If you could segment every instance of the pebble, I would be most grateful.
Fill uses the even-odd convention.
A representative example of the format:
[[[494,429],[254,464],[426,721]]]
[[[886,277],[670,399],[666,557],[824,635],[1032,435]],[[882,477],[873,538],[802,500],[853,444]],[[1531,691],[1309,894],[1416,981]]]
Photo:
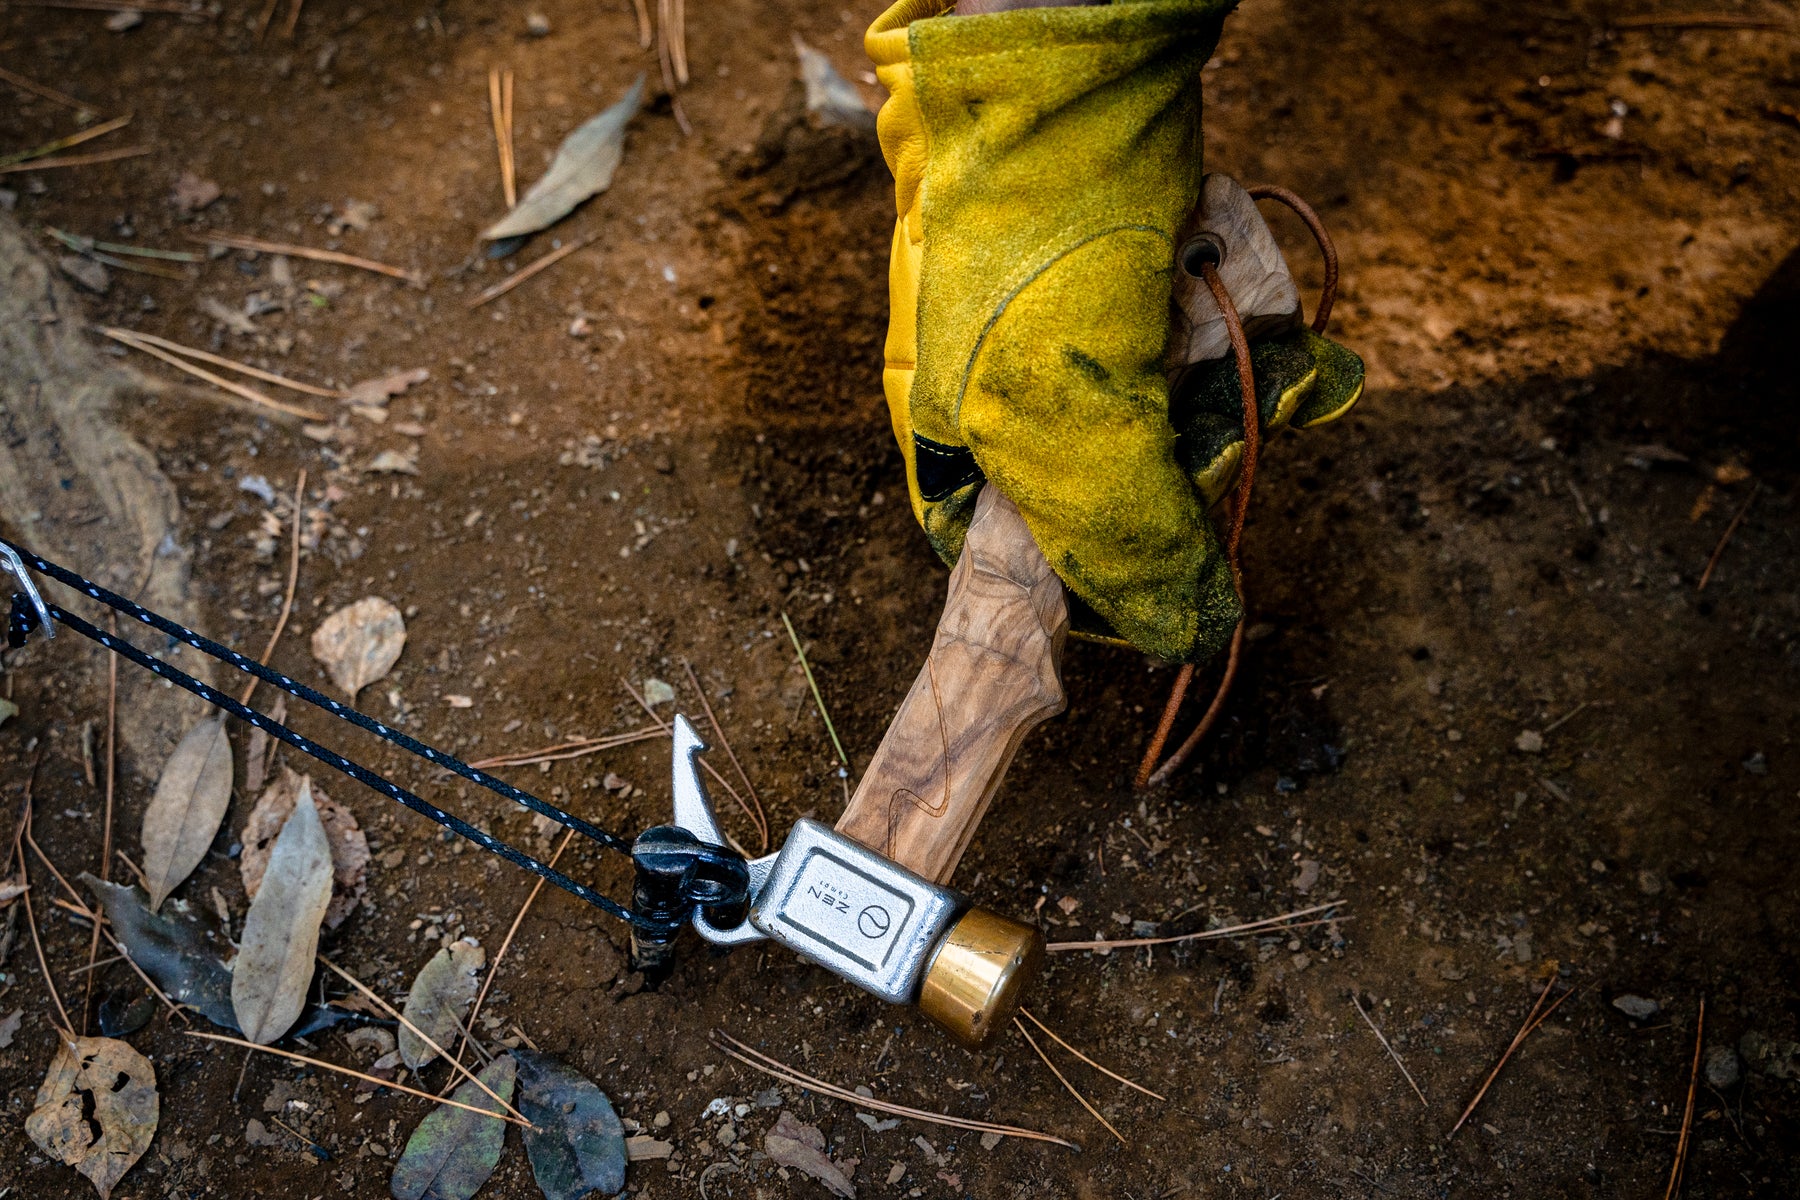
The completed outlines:
[[[1657,1015],[1660,1011],[1660,1005],[1654,1000],[1635,994],[1624,994],[1614,998],[1612,1002],[1613,1007],[1634,1021],[1645,1021]]]
[[[651,1122],[653,1128],[658,1130],[666,1128],[671,1124],[671,1115],[665,1110],[656,1113]]]
[[[526,28],[529,35],[535,37],[546,37],[551,31],[551,24],[547,16],[541,13],[533,12],[526,17]]]
[[[110,289],[110,274],[103,265],[76,254],[67,254],[59,257],[58,266],[64,274],[85,290],[103,295]]]
[[[1741,1078],[1741,1066],[1737,1053],[1730,1046],[1715,1046],[1707,1052],[1704,1066],[1705,1078],[1710,1086],[1723,1090],[1737,1084]]]
[[[1540,754],[1544,748],[1544,738],[1540,732],[1533,730],[1524,730],[1517,736],[1514,743],[1517,750],[1522,753],[1529,754]]]

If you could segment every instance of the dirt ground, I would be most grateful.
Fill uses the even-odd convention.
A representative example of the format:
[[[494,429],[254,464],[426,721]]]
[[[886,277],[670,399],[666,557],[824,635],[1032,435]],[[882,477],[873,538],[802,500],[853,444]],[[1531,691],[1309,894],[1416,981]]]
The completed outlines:
[[[620,925],[546,888],[502,967],[488,1011],[595,1075],[625,1117],[676,1143],[676,1157],[632,1166],[635,1195],[722,1197],[826,1195],[759,1158],[771,1085],[708,1044],[717,1027],[815,1075],[904,1103],[1055,1131],[1083,1152],[907,1122],[877,1133],[842,1105],[787,1089],[778,1100],[821,1127],[867,1197],[1649,1196],[1664,1188],[1677,1145],[1701,1000],[1716,1073],[1698,1087],[1688,1197],[1800,1194],[1800,923],[1795,894],[1800,628],[1794,339],[1800,316],[1800,75],[1790,9],[1722,0],[1715,11],[1790,21],[1784,29],[1630,24],[1618,7],[1248,0],[1206,72],[1209,167],[1311,196],[1337,237],[1345,272],[1333,333],[1368,359],[1369,391],[1350,420],[1269,446],[1246,539],[1252,625],[1242,679],[1197,768],[1149,795],[1128,782],[1170,674],[1129,653],[1071,643],[1068,712],[1028,741],[957,879],[983,905],[1042,921],[1052,940],[1185,932],[1339,899],[1343,919],[1294,934],[1138,952],[1056,954],[1028,1004],[1065,1038],[1167,1101],[1064,1067],[1129,1142],[1113,1142],[1013,1034],[980,1055],[781,952],[684,950],[675,978],[653,991],[628,974]],[[856,76],[869,8],[724,0],[690,9],[686,137],[662,96],[634,122],[616,185],[555,232],[597,242],[476,312],[466,300],[549,247],[547,235],[500,263],[474,255],[474,234],[502,209],[485,96],[490,66],[515,70],[520,177],[534,179],[562,134],[657,67],[628,4],[312,3],[292,39],[254,40],[255,3],[108,32],[105,13],[9,5],[0,15],[0,64],[134,119],[124,136],[154,153],[100,166],[6,176],[20,224],[174,248],[205,228],[332,246],[425,271],[427,288],[301,261],[284,291],[267,259],[231,253],[180,282],[119,273],[86,314],[335,385],[415,366],[432,372],[379,425],[347,414],[324,441],[197,393],[166,393],[120,415],[178,485],[205,631],[259,650],[279,609],[286,551],[248,477],[282,492],[308,470],[311,541],[278,667],[319,682],[307,637],[327,612],[370,593],[406,610],[406,653],[361,705],[469,758],[643,725],[620,680],[666,679],[695,711],[681,663],[696,669],[780,832],[801,814],[834,818],[843,800],[830,744],[780,624],[792,616],[853,763],[864,765],[918,666],[946,580],[911,521],[879,391],[891,182],[866,141],[796,122],[794,32]],[[190,1040],[161,1016],[133,1040],[157,1065],[162,1129],[119,1196],[379,1197],[421,1102]],[[369,982],[398,993],[439,941],[462,931],[496,948],[532,882],[349,781],[320,779],[368,829],[376,853],[367,902],[324,947]],[[9,656],[6,685],[22,713],[0,730],[0,783],[11,815],[34,757],[38,838],[67,871],[99,865],[101,798],[82,773],[81,727],[105,719],[105,674],[72,637]],[[0,1009],[23,1008],[23,1028],[0,1056],[0,1196],[86,1197],[89,1185],[35,1150],[21,1127],[54,1046],[45,983],[23,938],[6,964]],[[635,833],[667,812],[667,742],[510,773],[512,780],[609,827]],[[294,722],[523,846],[551,847],[526,814],[303,712]],[[36,872],[44,950],[65,996],[78,999],[89,936]],[[1449,1132],[1554,970],[1579,991],[1522,1046],[1467,1127]],[[231,850],[253,797],[238,797],[212,856],[182,892],[207,911],[215,887],[241,923],[246,899]],[[0,111],[0,147],[32,147],[71,128],[68,112],[10,91]],[[116,839],[131,854],[159,761],[123,762]],[[575,847],[563,864],[613,896],[629,888],[623,859]],[[277,1114],[331,1151],[246,1143],[246,1120]],[[222,328],[201,301],[240,309],[251,291],[279,302],[247,335]],[[186,170],[224,190],[202,213],[182,216],[168,198]],[[515,1143],[483,1196],[537,1195]],[[1304,231],[1276,221],[1306,289],[1319,277]],[[1354,1005],[1365,1006],[1423,1090],[1423,1107]],[[381,450],[417,451],[417,475],[366,472]],[[704,1115],[715,1096],[754,1106],[746,1117]],[[1657,1006],[1636,1022],[1612,1003],[1625,995]],[[361,1065],[338,1033],[315,1052]],[[136,986],[114,963],[96,990]]]

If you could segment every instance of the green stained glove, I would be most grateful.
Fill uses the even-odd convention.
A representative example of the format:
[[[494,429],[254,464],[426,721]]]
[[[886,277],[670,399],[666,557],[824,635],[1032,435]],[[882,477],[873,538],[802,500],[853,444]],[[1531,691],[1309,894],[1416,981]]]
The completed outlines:
[[[898,216],[890,267],[891,316],[884,379],[894,429],[906,459],[913,509],[941,558],[955,562],[983,479],[991,479],[1019,508],[1049,563],[1102,624],[1147,652],[1172,660],[1203,660],[1225,644],[1242,611],[1229,568],[1207,512],[1234,478],[1243,440],[1232,365],[1191,369],[1173,406],[1164,373],[1176,232],[1201,191],[1199,76],[1234,0],[1135,0],[1094,7],[1030,8],[976,17],[944,18],[936,0],[902,0],[872,25],[865,43],[891,96],[878,118],[882,146],[895,175]],[[1265,339],[1254,351],[1265,428],[1322,421],[1345,410],[1360,391],[1360,362],[1332,343],[1300,331]]]

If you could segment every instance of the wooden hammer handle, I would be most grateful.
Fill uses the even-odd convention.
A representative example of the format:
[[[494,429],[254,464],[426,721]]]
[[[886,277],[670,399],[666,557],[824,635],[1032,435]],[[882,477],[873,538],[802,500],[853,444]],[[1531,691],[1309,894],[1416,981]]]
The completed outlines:
[[[950,577],[947,601],[928,657],[836,827],[838,831],[934,882],[947,883],[1027,732],[1066,707],[1059,666],[1069,616],[1063,586],[1037,547],[1018,509],[990,484],[983,489],[959,560]]]

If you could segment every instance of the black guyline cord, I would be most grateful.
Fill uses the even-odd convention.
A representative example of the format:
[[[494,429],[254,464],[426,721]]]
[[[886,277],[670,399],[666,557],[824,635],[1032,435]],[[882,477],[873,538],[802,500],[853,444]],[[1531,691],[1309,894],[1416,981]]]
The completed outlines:
[[[669,932],[670,915],[636,913],[512,846],[497,839],[353,761],[330,750],[60,607],[49,606],[51,619],[335,769],[442,826],[614,916],[646,931]],[[10,542],[0,540],[32,568],[203,653],[227,663],[483,787],[550,818],[608,848],[633,855],[632,843],[501,781],[290,678],[186,628]],[[13,597],[12,634],[20,636],[37,622],[22,603],[24,596]],[[696,846],[700,859],[742,859],[727,848]],[[705,899],[716,902],[717,891],[708,891]]]

